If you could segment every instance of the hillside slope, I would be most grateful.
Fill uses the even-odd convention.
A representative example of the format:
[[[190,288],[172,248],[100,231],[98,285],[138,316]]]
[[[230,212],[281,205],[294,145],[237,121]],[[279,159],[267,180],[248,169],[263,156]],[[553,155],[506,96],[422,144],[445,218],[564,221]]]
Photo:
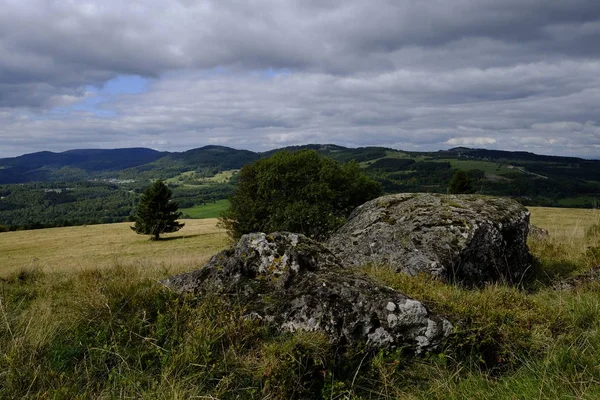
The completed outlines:
[[[283,148],[260,153],[221,146],[207,146],[182,152],[159,152],[149,149],[73,150],[61,153],[42,152],[0,160],[0,224],[13,229],[18,229],[125,221],[130,218],[140,192],[152,179],[165,179],[174,191],[174,198],[182,208],[191,209],[199,205],[225,199],[234,192],[237,179],[237,171],[246,164],[271,155],[278,150],[296,151],[308,148],[340,162],[357,161],[368,176],[381,183],[386,193],[421,192],[445,193],[456,170],[466,170],[478,194],[505,196],[513,197],[525,205],[594,208],[600,206],[600,160],[547,156],[530,153],[466,148],[462,147],[436,152],[410,152],[380,147],[347,148],[333,144],[310,144]]]
[[[128,148],[124,149],[87,149],[71,150],[60,153],[46,151],[22,155],[17,157],[0,159],[0,184],[33,182],[38,181],[52,181],[86,179],[98,173],[109,171],[117,171],[152,162],[162,157],[165,153],[145,148]]]

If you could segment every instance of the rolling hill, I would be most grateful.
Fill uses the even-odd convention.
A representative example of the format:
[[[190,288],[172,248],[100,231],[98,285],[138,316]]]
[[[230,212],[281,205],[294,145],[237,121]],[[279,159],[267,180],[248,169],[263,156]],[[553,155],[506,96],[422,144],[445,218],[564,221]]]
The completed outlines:
[[[231,195],[235,189],[238,170],[248,163],[271,155],[280,150],[295,151],[310,149],[340,162],[357,161],[366,174],[381,184],[386,193],[413,192],[446,192],[449,183],[456,170],[465,170],[479,194],[510,196],[529,206],[540,206],[597,208],[600,204],[600,160],[589,160],[571,157],[558,157],[529,153],[459,147],[435,152],[411,152],[381,147],[348,148],[333,144],[310,144],[302,146],[292,146],[260,153],[221,146],[206,146],[182,152],[163,152],[142,148],[99,150],[71,150],[60,153],[40,152],[0,160],[0,224],[13,229],[21,229],[124,221],[130,217],[140,192],[152,179],[165,179],[173,189],[175,199],[182,208],[191,210],[200,205],[212,204]]]
[[[149,163],[163,157],[165,153],[145,148],[128,148],[126,149],[87,149],[71,150],[59,153],[46,151],[22,155],[17,157],[0,159],[0,184],[33,182],[38,181],[55,181],[85,179],[106,172],[113,172]]]

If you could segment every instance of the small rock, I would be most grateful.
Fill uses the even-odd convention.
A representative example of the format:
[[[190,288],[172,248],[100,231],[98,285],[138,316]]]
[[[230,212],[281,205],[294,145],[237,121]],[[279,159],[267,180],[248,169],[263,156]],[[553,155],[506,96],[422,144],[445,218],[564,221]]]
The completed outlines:
[[[548,230],[541,228],[538,227],[530,223],[529,228],[529,236],[539,239],[540,238],[544,238],[549,236],[549,234]]]

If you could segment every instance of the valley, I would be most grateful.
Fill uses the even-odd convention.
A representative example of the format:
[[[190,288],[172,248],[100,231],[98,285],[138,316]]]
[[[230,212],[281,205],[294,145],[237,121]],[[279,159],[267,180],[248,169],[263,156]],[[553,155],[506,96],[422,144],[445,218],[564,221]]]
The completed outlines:
[[[174,191],[174,199],[189,218],[212,218],[218,216],[235,189],[239,169],[248,163],[271,155],[278,150],[297,151],[303,149],[312,149],[341,163],[353,161],[358,162],[367,175],[381,184],[385,193],[420,192],[445,193],[455,170],[465,170],[472,181],[477,193],[511,197],[528,206],[596,208],[600,203],[600,161],[574,158],[537,155],[532,153],[460,148],[434,152],[415,153],[380,147],[346,148],[341,145],[314,145],[294,146],[260,153],[217,146],[207,146],[178,153],[157,152],[149,149],[75,150],[62,153],[41,152],[0,160],[0,230],[14,230],[76,225],[122,222],[130,220],[141,191],[155,179],[164,179]]]

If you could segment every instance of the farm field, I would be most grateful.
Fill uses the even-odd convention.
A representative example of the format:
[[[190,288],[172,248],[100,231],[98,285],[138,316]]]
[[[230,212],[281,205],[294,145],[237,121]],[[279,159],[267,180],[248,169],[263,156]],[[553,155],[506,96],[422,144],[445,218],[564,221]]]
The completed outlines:
[[[223,200],[218,200],[214,203],[208,203],[188,208],[181,208],[180,210],[183,214],[195,219],[215,218],[219,217],[220,213],[225,210],[229,207],[229,201],[225,199],[221,199]]]
[[[442,159],[433,160],[431,161],[440,162],[449,162],[453,168],[465,170],[469,170],[478,169],[484,171],[488,175],[494,175],[503,174],[511,172],[520,172],[517,168],[513,169],[495,162],[472,160],[443,159]]]
[[[173,177],[166,179],[166,183],[182,185],[193,187],[198,187],[204,185],[208,183],[227,183],[239,170],[235,169],[233,170],[228,170],[222,171],[211,177],[203,178],[205,177],[199,177],[195,171],[189,171],[183,172]]]
[[[227,240],[225,231],[216,227],[217,219],[207,219],[197,220],[181,220],[186,224],[179,232],[162,235],[164,239],[157,242],[148,240],[148,236],[135,234],[130,228],[133,223],[123,223],[54,228],[0,233],[0,277],[9,275],[24,268],[38,268],[46,272],[80,271],[86,269],[111,267],[117,265],[128,266],[143,266],[147,268],[168,268],[176,271],[198,267],[214,254],[226,246]]]
[[[209,181],[217,183],[227,183],[239,170],[235,169],[237,170],[228,170],[222,171],[210,178],[208,178]]]

